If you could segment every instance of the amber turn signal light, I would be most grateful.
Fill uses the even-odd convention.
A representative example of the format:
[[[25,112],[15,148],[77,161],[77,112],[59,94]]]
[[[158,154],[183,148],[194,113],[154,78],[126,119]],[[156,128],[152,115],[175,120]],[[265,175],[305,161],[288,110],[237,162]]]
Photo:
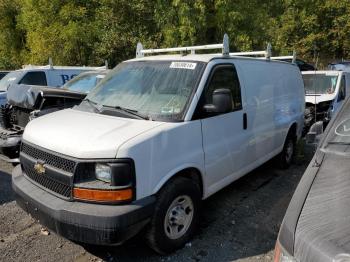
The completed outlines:
[[[73,195],[75,199],[83,200],[85,201],[106,202],[115,202],[132,200],[133,194],[133,193],[132,189],[112,190],[100,190],[94,189],[78,188],[74,188],[73,191]]]

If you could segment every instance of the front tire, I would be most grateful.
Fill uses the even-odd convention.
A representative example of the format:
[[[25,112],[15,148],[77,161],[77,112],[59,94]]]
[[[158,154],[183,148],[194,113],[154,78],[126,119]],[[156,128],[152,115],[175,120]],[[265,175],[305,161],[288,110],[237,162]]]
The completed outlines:
[[[286,169],[290,167],[294,160],[296,144],[296,140],[292,133],[289,133],[287,136],[283,149],[279,156],[279,162],[280,166],[282,169]]]
[[[157,252],[161,254],[168,254],[184,246],[192,237],[196,229],[198,222],[198,218],[201,200],[201,192],[198,184],[189,178],[177,177],[169,182],[160,192],[157,199],[157,203],[155,209],[149,228],[146,234],[146,238],[149,246]]]

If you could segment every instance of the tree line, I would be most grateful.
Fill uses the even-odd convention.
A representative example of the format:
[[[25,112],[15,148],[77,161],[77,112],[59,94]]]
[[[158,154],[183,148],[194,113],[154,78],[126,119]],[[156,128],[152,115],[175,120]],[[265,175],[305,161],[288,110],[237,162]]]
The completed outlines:
[[[152,48],[221,43],[225,32],[230,36],[230,51],[264,50],[269,42],[273,47],[273,54],[286,55],[296,49],[298,56],[312,62],[319,61],[320,64],[333,60],[349,58],[350,49],[350,0],[156,0],[152,1],[148,0],[0,0],[0,69],[15,69],[24,64],[46,64],[51,56],[55,64],[68,65],[102,65],[106,59],[112,67],[121,61],[134,57],[137,42],[142,42],[145,47]]]

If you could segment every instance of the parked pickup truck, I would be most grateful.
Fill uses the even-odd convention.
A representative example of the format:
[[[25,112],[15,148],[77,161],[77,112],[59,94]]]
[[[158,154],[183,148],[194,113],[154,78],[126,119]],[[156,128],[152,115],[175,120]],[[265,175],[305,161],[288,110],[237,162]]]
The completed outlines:
[[[13,85],[8,89],[7,96],[8,103],[0,108],[0,158],[8,162],[15,163],[19,163],[19,151],[21,139],[24,129],[29,121],[40,116],[77,105],[84,99],[89,91],[107,74],[108,70],[100,71],[101,70],[86,72],[81,74],[65,84],[62,88],[52,88],[43,86],[23,85]]]
[[[249,172],[274,157],[278,157],[280,165],[286,169],[292,162],[295,144],[303,129],[304,104],[304,87],[300,71],[295,64],[271,60],[270,48],[265,51],[252,52],[252,55],[263,54],[266,59],[241,57],[250,53],[229,54],[228,39],[225,35],[223,44],[178,48],[145,50],[139,43],[136,58],[119,64],[96,88],[91,91],[84,102],[74,108],[63,110],[35,119],[28,124],[24,132],[20,155],[20,164],[13,170],[12,183],[18,204],[50,229],[69,239],[92,244],[107,245],[120,244],[145,228],[147,243],[159,253],[169,253],[183,246],[193,235],[200,217],[201,201]],[[197,49],[223,49],[222,54],[194,54]],[[144,56],[151,53],[184,51],[181,55]]]

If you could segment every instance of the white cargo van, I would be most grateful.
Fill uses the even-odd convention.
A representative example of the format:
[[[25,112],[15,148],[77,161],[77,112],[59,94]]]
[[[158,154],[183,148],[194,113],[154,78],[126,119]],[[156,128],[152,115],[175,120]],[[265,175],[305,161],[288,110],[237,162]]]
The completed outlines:
[[[310,127],[315,121],[324,121],[328,122],[333,115],[338,112],[346,97],[350,92],[350,73],[342,71],[333,71],[329,70],[327,71],[307,71],[302,73],[305,89],[305,100],[306,104],[305,117],[305,128]]]
[[[270,159],[279,155],[281,166],[286,167],[291,163],[296,140],[300,137],[303,127],[304,105],[304,87],[300,71],[295,64],[270,60],[270,51],[229,54],[227,35],[223,44],[169,49],[145,50],[139,44],[136,58],[122,63],[104,78],[80,106],[41,117],[30,122],[25,129],[20,155],[21,164],[13,170],[13,188],[17,196],[17,203],[50,229],[67,238],[80,242],[104,245],[121,243],[146,227],[146,234],[149,245],[160,253],[168,253],[184,245],[193,235],[199,218],[200,202]],[[191,51],[191,54],[152,56],[144,55],[171,51]],[[197,49],[223,49],[223,54],[194,54]],[[240,55],[262,55],[266,55],[265,59],[241,57]]]

